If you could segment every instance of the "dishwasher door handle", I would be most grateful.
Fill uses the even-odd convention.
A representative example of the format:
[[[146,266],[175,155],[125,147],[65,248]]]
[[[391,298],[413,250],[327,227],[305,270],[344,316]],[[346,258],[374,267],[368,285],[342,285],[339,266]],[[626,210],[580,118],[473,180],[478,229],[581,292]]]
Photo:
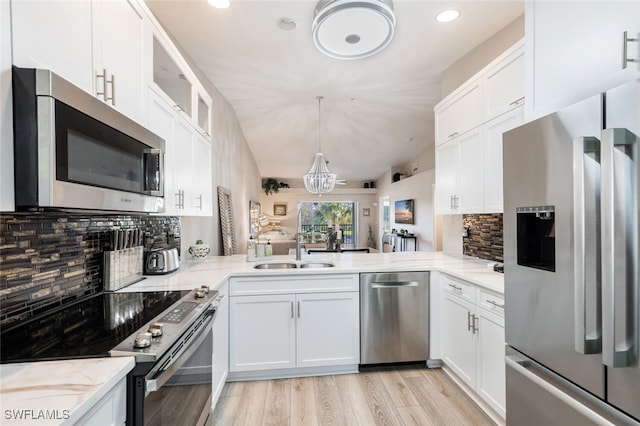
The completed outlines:
[[[416,281],[398,281],[394,282],[372,282],[371,284],[371,288],[375,289],[386,288],[409,287],[416,287],[420,284]]]

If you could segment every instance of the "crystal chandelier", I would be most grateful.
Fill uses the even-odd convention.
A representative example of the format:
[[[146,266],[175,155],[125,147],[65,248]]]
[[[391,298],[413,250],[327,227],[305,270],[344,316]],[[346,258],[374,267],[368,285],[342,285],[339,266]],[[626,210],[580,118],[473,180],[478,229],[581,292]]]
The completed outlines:
[[[304,175],[304,184],[307,191],[314,194],[319,194],[319,195],[333,191],[336,183],[336,174],[330,172],[324,159],[324,155],[321,151],[321,123],[320,104],[323,97],[318,95],[318,132],[319,148],[311,168],[308,173]]]

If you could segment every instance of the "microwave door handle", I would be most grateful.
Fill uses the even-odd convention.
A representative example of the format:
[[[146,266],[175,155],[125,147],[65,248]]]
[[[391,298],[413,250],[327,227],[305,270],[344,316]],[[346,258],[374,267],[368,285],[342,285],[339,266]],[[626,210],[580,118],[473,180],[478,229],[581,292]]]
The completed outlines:
[[[601,158],[602,162],[602,285],[603,363],[610,367],[626,367],[634,364],[637,350],[637,326],[638,257],[640,253],[638,247],[638,227],[639,217],[638,204],[639,154],[638,137],[627,129],[603,129]]]
[[[573,195],[574,235],[574,324],[575,351],[582,354],[595,354],[602,352],[601,307],[601,300],[599,296],[600,284],[600,222],[600,184],[601,176],[600,153],[600,141],[594,137],[580,137],[573,140],[573,157],[574,191]]]
[[[161,196],[163,195],[163,161],[162,150],[158,149],[148,149],[144,151],[144,166],[145,170],[144,183],[144,190],[152,195]]]

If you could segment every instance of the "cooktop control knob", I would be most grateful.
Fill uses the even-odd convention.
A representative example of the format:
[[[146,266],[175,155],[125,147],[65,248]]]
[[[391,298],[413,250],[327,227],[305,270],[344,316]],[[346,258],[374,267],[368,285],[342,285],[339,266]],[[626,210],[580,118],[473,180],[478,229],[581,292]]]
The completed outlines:
[[[134,341],[134,347],[137,348],[145,348],[151,346],[152,334],[148,332],[138,333]]]
[[[199,289],[195,289],[194,295],[195,293],[195,298],[204,298],[206,295],[206,291],[201,288],[197,288]]]
[[[159,323],[155,323],[151,325],[150,326],[148,330],[152,337],[159,337],[163,335],[163,324]]]
[[[205,285],[203,285],[199,288],[202,290],[207,294],[209,293],[209,286]]]

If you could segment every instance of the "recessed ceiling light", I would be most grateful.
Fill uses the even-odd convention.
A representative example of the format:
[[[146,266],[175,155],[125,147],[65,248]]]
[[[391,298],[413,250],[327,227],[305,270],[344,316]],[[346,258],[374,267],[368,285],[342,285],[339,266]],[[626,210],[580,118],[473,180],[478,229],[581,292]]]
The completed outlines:
[[[450,10],[446,10],[441,12],[436,16],[436,20],[443,23],[450,22],[458,18],[460,13],[456,10],[452,9]]]
[[[228,8],[230,5],[230,1],[228,0],[208,0],[208,3],[215,8],[224,9]]]
[[[297,22],[291,18],[287,18],[283,17],[276,20],[276,26],[282,30],[289,31],[293,30],[297,28]]]

